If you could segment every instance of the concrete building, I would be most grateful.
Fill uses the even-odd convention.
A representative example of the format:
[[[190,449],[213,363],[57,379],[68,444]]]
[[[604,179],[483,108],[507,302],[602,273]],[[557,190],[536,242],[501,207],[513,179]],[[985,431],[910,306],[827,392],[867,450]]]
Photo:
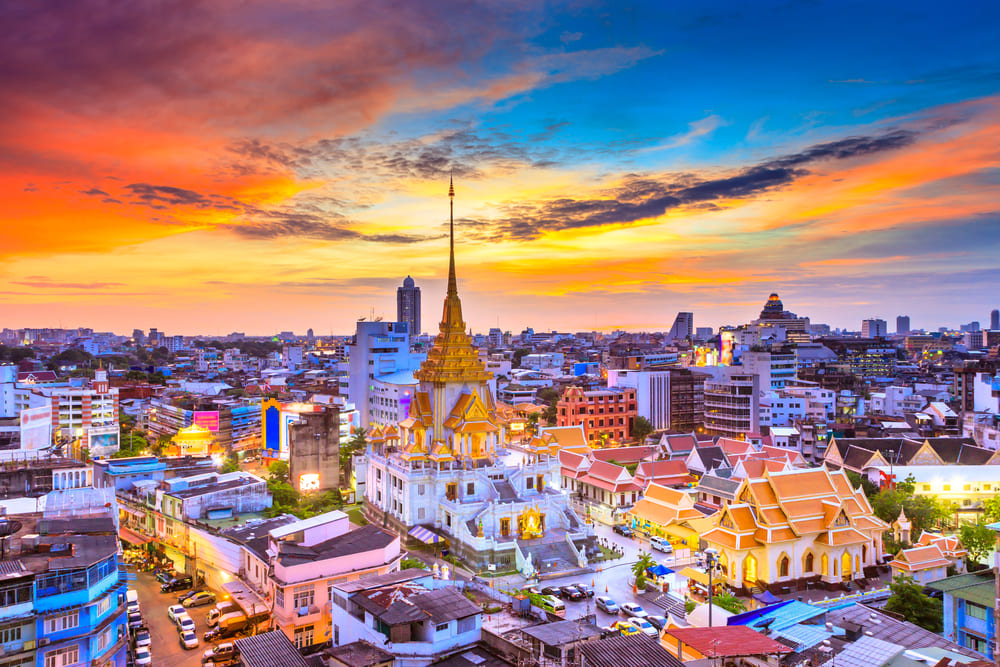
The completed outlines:
[[[692,338],[694,333],[693,313],[689,312],[678,312],[668,335],[668,338],[672,340],[680,340]]]
[[[198,396],[193,398],[188,395],[168,395],[150,399],[146,411],[148,430],[156,437],[164,436],[173,437],[178,431],[196,424],[208,429],[213,434],[216,450],[223,452],[253,451],[261,448],[261,410],[259,399],[243,399],[227,397]]]
[[[760,399],[759,394],[760,381],[758,375],[742,374],[734,371],[743,370],[735,368],[732,373],[726,373],[720,378],[706,381],[704,388],[704,427],[707,433],[739,439],[744,439],[747,434],[759,432]]]
[[[901,315],[896,317],[896,335],[905,335],[910,333],[910,316]]]
[[[992,309],[990,316],[990,330],[996,331],[1000,330],[1000,310],[996,309]]]
[[[797,357],[795,348],[780,349],[776,348],[769,351],[759,350],[748,350],[741,355],[744,373],[759,375],[759,386],[761,391],[780,389],[784,388],[789,382],[796,380],[797,366]]]
[[[939,591],[943,594],[944,622],[944,635],[961,646],[992,660],[997,656],[996,644],[997,628],[995,620],[997,600],[995,593],[994,572],[990,569],[975,573],[955,575],[928,584],[929,588]]]
[[[408,376],[417,368],[426,355],[410,352],[410,339],[409,322],[358,322],[355,336],[349,348],[348,396],[359,412],[361,428],[366,429],[373,425],[391,423],[380,421],[409,408],[402,403],[406,392],[415,389],[415,382],[407,383]]]
[[[608,369],[608,388],[631,388],[635,390],[637,414],[649,420],[655,430],[665,430],[677,433],[690,433],[702,424],[704,409],[704,386],[707,375],[690,369],[671,368],[663,370]]]
[[[862,321],[862,329],[861,334],[862,338],[883,338],[887,336],[887,325],[886,321],[878,318],[870,318]]]
[[[418,336],[421,332],[421,292],[420,287],[416,286],[412,277],[408,276],[404,280],[402,286],[397,288],[397,322],[407,323],[410,336]]]
[[[340,428],[339,411],[336,407],[330,406],[317,412],[303,413],[296,422],[289,425],[289,478],[293,487],[300,492],[321,492],[340,488],[339,454],[340,450]]]
[[[612,441],[620,443],[630,439],[637,412],[636,390],[629,387],[587,390],[571,385],[564,391],[557,404],[557,426],[562,427],[582,425],[588,442],[599,445],[608,444]]]

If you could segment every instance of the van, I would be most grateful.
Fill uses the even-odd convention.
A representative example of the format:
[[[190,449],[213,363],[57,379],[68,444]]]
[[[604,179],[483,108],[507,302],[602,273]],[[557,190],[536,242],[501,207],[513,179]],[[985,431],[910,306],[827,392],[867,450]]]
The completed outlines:
[[[671,543],[665,538],[657,536],[650,537],[650,545],[652,549],[666,553],[672,553],[673,549]]]
[[[138,612],[140,609],[137,590],[133,589],[128,589],[126,595],[126,604],[128,612]]]
[[[561,600],[550,595],[541,596],[539,602],[540,602],[539,606],[545,611],[558,615],[565,615],[565,605]]]

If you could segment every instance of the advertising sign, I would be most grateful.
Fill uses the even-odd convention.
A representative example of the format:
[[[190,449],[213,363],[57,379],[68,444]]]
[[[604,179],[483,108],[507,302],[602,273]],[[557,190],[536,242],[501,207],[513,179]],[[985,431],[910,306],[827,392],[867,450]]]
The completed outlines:
[[[43,406],[35,408],[23,409],[20,414],[20,428],[21,448],[27,450],[41,449],[51,445],[52,437],[51,406]]]
[[[195,411],[193,414],[193,422],[194,424],[213,432],[219,432],[220,418],[218,411]]]

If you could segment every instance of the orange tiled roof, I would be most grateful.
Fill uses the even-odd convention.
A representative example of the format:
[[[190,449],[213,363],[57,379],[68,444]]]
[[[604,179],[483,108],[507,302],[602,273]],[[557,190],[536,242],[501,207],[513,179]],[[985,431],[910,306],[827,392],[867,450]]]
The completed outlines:
[[[890,563],[891,567],[911,572],[939,567],[946,567],[952,564],[944,556],[938,545],[916,547],[901,551]]]

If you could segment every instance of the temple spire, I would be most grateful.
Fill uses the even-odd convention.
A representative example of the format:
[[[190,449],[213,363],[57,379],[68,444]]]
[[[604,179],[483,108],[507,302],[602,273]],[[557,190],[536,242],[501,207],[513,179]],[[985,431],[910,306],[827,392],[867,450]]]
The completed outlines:
[[[455,262],[454,237],[454,191],[453,178],[450,178],[448,195],[450,202],[449,236],[450,250],[448,284],[440,330],[442,333],[449,332],[457,332],[464,333],[465,324],[462,318],[461,302],[458,295]]]

